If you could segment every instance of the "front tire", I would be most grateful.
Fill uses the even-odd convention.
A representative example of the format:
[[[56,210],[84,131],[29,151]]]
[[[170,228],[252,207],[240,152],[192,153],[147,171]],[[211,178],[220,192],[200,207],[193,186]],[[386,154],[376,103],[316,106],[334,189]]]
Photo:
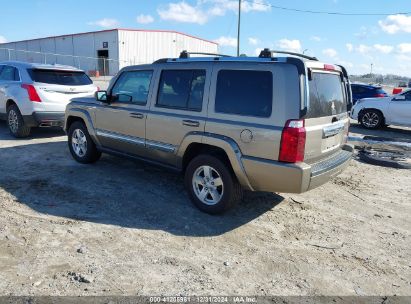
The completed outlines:
[[[24,138],[29,136],[31,131],[31,128],[26,126],[24,120],[18,107],[14,104],[11,104],[7,109],[7,125],[11,134],[15,137],[18,138]]]
[[[219,214],[228,210],[241,200],[242,196],[242,188],[229,167],[222,161],[218,158],[210,155],[205,154],[195,157],[188,165],[185,174],[185,185],[190,198],[194,205],[204,212],[211,214]]]
[[[77,162],[85,164],[93,163],[97,161],[101,156],[101,152],[97,148],[95,144],[90,136],[86,126],[83,122],[77,121],[70,126],[68,133],[68,145],[72,156]]]
[[[385,123],[384,118],[381,112],[380,112],[376,110],[370,109],[368,110],[364,110],[362,114],[360,115],[359,119],[361,124],[364,128],[371,129],[377,129],[384,125]]]

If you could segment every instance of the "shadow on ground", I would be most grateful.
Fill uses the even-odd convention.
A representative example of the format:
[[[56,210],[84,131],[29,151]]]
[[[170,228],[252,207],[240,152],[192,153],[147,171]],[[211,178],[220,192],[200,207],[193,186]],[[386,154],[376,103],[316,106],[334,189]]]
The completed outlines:
[[[276,194],[258,193],[246,193],[244,201],[226,214],[219,216],[212,216],[202,213],[190,203],[183,186],[183,180],[181,176],[147,164],[105,155],[94,165],[81,165],[72,160],[67,148],[66,142],[51,142],[41,144],[21,145],[16,147],[0,149],[0,162],[1,166],[0,187],[15,197],[12,207],[21,210],[18,204],[24,204],[43,215],[51,215],[76,220],[130,228],[160,230],[176,235],[193,236],[216,236],[237,228],[253,220],[282,202],[284,198]]]

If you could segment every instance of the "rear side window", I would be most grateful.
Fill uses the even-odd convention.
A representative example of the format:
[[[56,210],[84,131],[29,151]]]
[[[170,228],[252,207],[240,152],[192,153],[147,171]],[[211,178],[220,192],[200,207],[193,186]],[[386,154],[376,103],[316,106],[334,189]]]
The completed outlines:
[[[35,82],[50,84],[65,85],[73,86],[88,85],[92,84],[92,81],[84,72],[56,70],[42,69],[28,69],[28,72],[32,80]]]
[[[142,104],[146,104],[149,92],[150,84],[153,72],[151,71],[131,71],[127,72],[123,72],[115,84],[111,92],[113,102],[120,102]]]
[[[246,116],[263,117],[271,117],[273,98],[273,76],[271,72],[267,71],[230,70],[221,70],[218,74],[216,94],[215,105],[215,111],[221,113],[233,114]]]
[[[201,111],[203,99],[206,74],[206,70],[163,70],[161,76],[157,104],[157,106],[162,107],[196,111]]]
[[[8,65],[4,66],[2,67],[4,68],[0,68],[0,80],[7,81],[20,81],[19,74],[17,68],[10,66],[6,66]]]
[[[347,112],[347,104],[345,96],[343,92],[343,86],[339,75],[324,73],[316,73],[312,73],[312,78],[309,82],[310,103],[307,115],[307,118],[314,118],[337,115],[342,113]]]

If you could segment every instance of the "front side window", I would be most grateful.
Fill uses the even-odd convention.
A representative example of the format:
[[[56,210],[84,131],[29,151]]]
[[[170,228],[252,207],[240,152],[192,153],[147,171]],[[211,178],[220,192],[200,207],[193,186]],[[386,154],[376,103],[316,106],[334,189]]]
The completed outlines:
[[[20,81],[17,69],[11,66],[5,66],[1,69],[0,74],[0,80],[7,81]]]
[[[206,70],[164,70],[161,75],[157,104],[160,107],[172,108],[195,111],[201,111],[203,99],[206,74]]]
[[[126,72],[123,72],[115,84],[111,92],[112,102],[119,102],[140,104],[145,105],[147,102],[153,71],[130,71]]]
[[[233,114],[245,116],[264,117],[270,117],[272,112],[273,94],[273,76],[271,72],[267,71],[232,70],[221,70],[218,74],[216,95],[215,104],[215,111],[221,113]]]

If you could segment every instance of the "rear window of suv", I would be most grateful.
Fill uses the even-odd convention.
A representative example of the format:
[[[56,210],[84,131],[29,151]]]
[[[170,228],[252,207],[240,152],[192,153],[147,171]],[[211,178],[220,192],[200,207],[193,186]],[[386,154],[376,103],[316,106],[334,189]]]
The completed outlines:
[[[50,84],[65,85],[73,86],[88,85],[92,84],[92,80],[83,72],[71,71],[56,70],[42,69],[28,69],[28,72],[32,80],[35,82]]]
[[[215,111],[221,113],[233,114],[245,116],[264,117],[270,117],[272,112],[273,92],[273,76],[271,72],[267,71],[232,70],[221,70],[218,74],[216,95],[215,102]]]
[[[316,118],[341,114],[347,111],[347,104],[345,95],[343,89],[343,84],[339,75],[326,73],[314,73],[312,75],[312,80],[309,81],[309,87],[310,101],[307,118]]]

